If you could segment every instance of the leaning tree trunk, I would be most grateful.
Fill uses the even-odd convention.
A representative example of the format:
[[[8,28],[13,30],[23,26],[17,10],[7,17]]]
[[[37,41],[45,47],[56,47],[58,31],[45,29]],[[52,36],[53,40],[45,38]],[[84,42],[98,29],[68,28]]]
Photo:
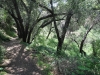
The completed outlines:
[[[92,24],[89,29],[88,29],[81,42],[80,47],[80,51],[81,55],[85,55],[86,57],[86,52],[84,52],[83,48],[85,40],[86,40],[88,34],[91,30],[95,24]]]
[[[83,49],[85,39],[81,41],[80,47],[80,51],[81,55],[87,56],[86,55],[86,53]]]

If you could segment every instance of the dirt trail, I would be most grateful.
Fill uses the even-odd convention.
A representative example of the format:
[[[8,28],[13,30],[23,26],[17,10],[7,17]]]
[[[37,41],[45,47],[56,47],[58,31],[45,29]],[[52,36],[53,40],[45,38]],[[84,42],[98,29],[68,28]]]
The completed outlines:
[[[6,68],[5,68],[8,74],[5,75],[42,75],[42,73],[40,69],[36,66],[36,60],[31,58],[33,57],[30,55],[32,55],[32,51],[27,50],[24,48],[26,47],[20,44],[20,40],[14,39],[10,40],[12,41],[6,42],[3,44],[5,47],[7,51],[6,57],[7,57],[8,60],[9,58],[9,63]]]

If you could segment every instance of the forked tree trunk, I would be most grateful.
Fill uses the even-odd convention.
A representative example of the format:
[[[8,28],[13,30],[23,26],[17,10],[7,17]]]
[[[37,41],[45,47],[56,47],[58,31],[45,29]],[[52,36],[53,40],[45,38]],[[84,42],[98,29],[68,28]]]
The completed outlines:
[[[58,41],[57,50],[57,55],[61,54],[63,42],[64,40],[67,29],[69,26],[70,21],[72,16],[73,15],[71,10],[69,11],[66,18],[65,25],[64,24],[62,32],[61,36],[60,36],[58,28],[56,22],[54,13],[54,9],[52,0],[50,2],[52,11],[51,15],[52,13],[53,17],[54,25],[57,36]]]
[[[65,25],[63,27],[61,37],[59,35],[58,40],[57,53],[61,53],[62,49],[62,47],[65,37],[66,33],[70,23],[71,18],[73,14],[72,15],[72,11],[69,11],[66,18]]]

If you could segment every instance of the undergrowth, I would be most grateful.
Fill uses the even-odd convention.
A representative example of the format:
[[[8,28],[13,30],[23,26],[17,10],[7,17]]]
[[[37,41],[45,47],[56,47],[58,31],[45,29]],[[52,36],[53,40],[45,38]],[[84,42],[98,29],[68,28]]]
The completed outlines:
[[[2,46],[0,46],[0,64],[2,64],[4,58],[5,52],[5,48]],[[3,75],[7,72],[3,72],[4,68],[0,65],[0,75]]]
[[[6,34],[10,36],[11,37],[16,37],[17,36],[14,31],[10,30],[5,30]]]
[[[92,54],[94,53],[91,51],[93,51],[92,48],[85,46],[88,48],[84,48],[88,55],[86,57],[84,56],[82,57],[79,52],[79,49],[76,43],[74,42],[71,41],[73,40],[67,40],[69,39],[65,40],[65,41],[63,45],[63,48],[60,56],[58,57],[56,54],[57,40],[54,38],[50,38],[46,40],[47,39],[43,37],[45,36],[39,35],[40,36],[36,38],[28,47],[33,49],[34,50],[38,53],[36,56],[37,58],[38,56],[38,60],[37,65],[42,68],[43,74],[44,75],[53,75],[52,71],[53,71],[56,66],[59,70],[59,74],[60,73],[63,75],[100,75],[100,60],[99,56],[100,57],[97,53],[98,57],[94,57]],[[98,42],[95,47],[98,46],[98,48],[99,48],[98,44],[99,46]],[[53,59],[51,60],[49,62],[49,59]],[[33,56],[34,57],[35,57],[34,53]],[[90,46],[92,45],[87,45]],[[89,54],[88,52],[89,50]],[[99,49],[98,50],[99,52]]]
[[[4,32],[0,30],[0,40],[3,41],[10,41],[10,39]]]

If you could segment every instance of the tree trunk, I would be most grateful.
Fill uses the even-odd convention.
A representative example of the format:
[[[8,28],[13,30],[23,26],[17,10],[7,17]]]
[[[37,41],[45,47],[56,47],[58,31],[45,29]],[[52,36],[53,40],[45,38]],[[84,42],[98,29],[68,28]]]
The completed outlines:
[[[80,47],[80,52],[81,54],[86,56],[86,52],[84,52],[83,47],[85,41],[89,32],[90,32],[94,25],[95,24],[92,24],[89,29],[88,29],[81,42]]]
[[[93,40],[92,43],[93,54],[95,58],[97,55],[96,49],[95,48],[95,44]]]
[[[17,19],[14,14],[13,10],[10,12],[9,13],[12,17],[16,23],[17,33],[18,31],[17,36],[18,34],[18,38],[22,38],[22,33],[20,25]],[[11,12],[12,12],[12,13],[11,14]]]
[[[24,31],[23,34],[23,39],[22,37],[23,42],[26,42],[26,37]]]
[[[57,47],[57,55],[60,55],[62,50],[63,41],[60,39],[59,39]]]
[[[25,37],[24,37],[26,40],[27,43],[28,34],[28,31],[29,27],[27,26],[26,26],[24,34]]]
[[[23,19],[22,19],[18,5],[16,0],[12,0],[13,4],[15,8],[15,13],[16,11],[18,25],[20,26],[20,31],[22,32],[20,32],[24,43],[25,42],[26,42],[24,29],[23,23]]]
[[[27,37],[27,43],[30,43],[31,35],[33,29],[30,29],[30,30]]]
[[[85,53],[83,49],[84,41],[86,40],[82,40],[80,46],[80,51],[81,55],[87,56],[86,55],[86,51]]]
[[[65,25],[64,24],[63,28],[62,32],[63,30],[61,37],[59,36],[61,35],[56,36],[58,37],[58,43],[57,50],[57,54],[60,54],[62,50],[62,46],[64,41],[67,30],[67,29],[69,26],[70,21],[73,14],[72,15],[72,11],[69,11],[67,15]],[[58,32],[60,31],[55,32],[57,33],[60,34]]]
[[[53,17],[54,25],[57,36],[58,42],[57,51],[57,55],[60,55],[61,54],[62,46],[62,41],[59,34],[59,30],[58,30],[55,18],[53,5],[52,0],[50,2],[52,11],[51,15],[52,13]]]

